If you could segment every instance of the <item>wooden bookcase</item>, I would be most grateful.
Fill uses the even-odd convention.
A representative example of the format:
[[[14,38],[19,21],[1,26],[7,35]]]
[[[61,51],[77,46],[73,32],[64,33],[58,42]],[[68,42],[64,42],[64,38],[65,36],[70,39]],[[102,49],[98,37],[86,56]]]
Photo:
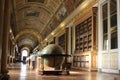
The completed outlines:
[[[95,70],[97,67],[97,58],[96,60],[97,56],[97,43],[96,45],[97,37],[96,35],[97,33],[96,29],[97,25],[96,27],[97,19],[97,8],[92,8],[91,12],[90,12],[91,14],[86,17],[76,25],[75,30],[75,53],[73,55],[73,67],[79,69],[85,69],[91,71],[91,70]]]
[[[65,34],[62,34],[62,35],[58,37],[58,43],[63,49],[65,52]]]
[[[48,43],[51,44],[55,44],[56,43],[55,39],[56,41],[56,37],[52,37],[54,38]]]
[[[78,53],[83,52],[90,51],[92,47],[92,17],[90,17],[78,25],[76,27],[76,31],[75,29],[76,33],[76,45],[75,43],[76,49],[77,54]]]
[[[74,56],[74,57],[73,63],[74,61],[73,65],[76,67],[87,68],[89,67],[89,56],[87,55],[83,55],[81,56]]]

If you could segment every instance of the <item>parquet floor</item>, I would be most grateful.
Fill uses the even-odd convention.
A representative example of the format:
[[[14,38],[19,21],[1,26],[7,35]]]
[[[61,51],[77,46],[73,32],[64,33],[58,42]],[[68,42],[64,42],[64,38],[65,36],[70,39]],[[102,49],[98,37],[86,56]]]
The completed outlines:
[[[40,75],[34,70],[29,69],[26,64],[22,64],[22,63],[20,64],[14,64],[9,66],[9,70],[10,80],[120,80],[120,75],[114,74],[101,73],[95,72],[88,72],[74,71],[70,71],[70,75]]]

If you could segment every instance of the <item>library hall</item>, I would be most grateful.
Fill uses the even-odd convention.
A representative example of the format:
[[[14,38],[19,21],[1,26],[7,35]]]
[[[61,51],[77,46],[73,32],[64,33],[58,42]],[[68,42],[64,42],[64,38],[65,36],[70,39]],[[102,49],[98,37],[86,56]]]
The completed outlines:
[[[0,0],[0,80],[120,80],[120,0]]]

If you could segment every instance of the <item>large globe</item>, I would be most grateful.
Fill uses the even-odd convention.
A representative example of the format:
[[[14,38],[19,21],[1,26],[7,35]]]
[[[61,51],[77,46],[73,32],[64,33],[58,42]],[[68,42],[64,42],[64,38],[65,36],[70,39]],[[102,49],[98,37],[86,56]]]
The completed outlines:
[[[50,67],[59,68],[61,65],[62,67],[62,65],[64,61],[64,56],[60,56],[65,54],[63,49],[61,49],[63,48],[58,45],[54,44],[50,44],[44,48],[41,52],[41,53],[43,56],[44,60],[44,64],[45,64]]]

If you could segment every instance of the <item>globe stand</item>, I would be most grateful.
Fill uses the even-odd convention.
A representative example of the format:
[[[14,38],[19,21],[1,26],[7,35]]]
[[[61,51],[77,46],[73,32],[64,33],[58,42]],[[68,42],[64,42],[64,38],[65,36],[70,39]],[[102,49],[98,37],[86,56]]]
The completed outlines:
[[[50,74],[55,75],[61,75],[61,74],[65,75],[69,75],[69,70],[67,68],[67,57],[71,56],[70,55],[64,54],[48,54],[50,55],[46,54],[45,55],[41,55],[42,60],[41,63],[42,66],[40,72],[39,70],[39,74],[44,75],[44,74],[48,75],[52,75]],[[56,70],[45,70],[44,63],[44,59],[45,57],[49,57],[47,58],[52,57],[54,61],[53,62],[55,67],[56,61],[56,57],[65,57],[65,68],[61,70],[62,69]]]

